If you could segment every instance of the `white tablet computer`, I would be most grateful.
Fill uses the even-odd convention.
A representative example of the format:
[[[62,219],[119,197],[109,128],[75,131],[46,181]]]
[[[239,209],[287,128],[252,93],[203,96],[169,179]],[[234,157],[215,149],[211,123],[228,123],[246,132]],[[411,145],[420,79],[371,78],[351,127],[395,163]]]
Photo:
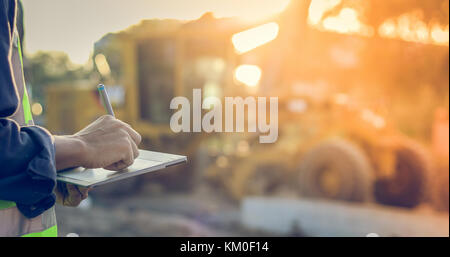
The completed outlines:
[[[77,185],[87,187],[93,187],[109,183],[131,177],[159,170],[175,165],[187,162],[187,157],[185,156],[163,153],[143,150],[139,150],[140,154],[131,166],[124,170],[120,171],[111,171],[100,168],[96,169],[86,169],[81,167],[67,170],[57,173],[57,180],[59,181]]]

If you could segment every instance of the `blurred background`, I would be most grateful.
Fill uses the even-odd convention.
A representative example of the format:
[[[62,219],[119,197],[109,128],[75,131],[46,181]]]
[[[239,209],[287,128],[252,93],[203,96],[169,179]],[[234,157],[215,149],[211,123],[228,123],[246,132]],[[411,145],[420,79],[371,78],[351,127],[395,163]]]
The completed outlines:
[[[75,133],[104,113],[96,89],[96,84],[103,83],[107,86],[117,117],[132,125],[143,137],[142,149],[188,155],[188,164],[97,188],[79,208],[56,207],[60,236],[73,232],[81,236],[336,236],[422,236],[449,235],[449,0],[400,0],[390,1],[368,0],[169,0],[89,1],[23,0],[25,71],[35,122],[60,135]],[[202,88],[203,97],[248,96],[279,97],[279,138],[275,144],[259,144],[259,133],[172,133],[168,123],[173,112],[168,105],[175,96],[185,96],[191,100],[193,88]]]

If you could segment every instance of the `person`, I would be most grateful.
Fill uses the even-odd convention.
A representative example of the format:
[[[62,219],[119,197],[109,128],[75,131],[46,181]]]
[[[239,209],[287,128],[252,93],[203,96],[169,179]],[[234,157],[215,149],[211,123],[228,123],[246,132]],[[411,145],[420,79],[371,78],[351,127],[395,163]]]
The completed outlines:
[[[73,167],[104,168],[112,170],[120,170],[130,166],[138,155],[138,146],[142,137],[127,124],[111,116],[107,115],[101,117],[76,134],[67,136],[58,136],[52,135],[44,128],[34,125],[27,92],[25,85],[21,52],[21,41],[19,36],[17,15],[19,7],[17,0],[0,0],[0,236],[57,236],[57,230],[54,206],[55,202],[68,206],[78,206],[81,201],[86,198],[90,189],[67,184],[60,184],[56,182],[57,171]]]

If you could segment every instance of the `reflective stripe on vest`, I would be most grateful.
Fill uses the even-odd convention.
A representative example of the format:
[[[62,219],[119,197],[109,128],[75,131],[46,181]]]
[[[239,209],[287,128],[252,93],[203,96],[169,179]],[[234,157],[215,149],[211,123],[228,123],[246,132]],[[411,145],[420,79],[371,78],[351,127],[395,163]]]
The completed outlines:
[[[32,234],[36,235],[57,236],[57,233],[50,233],[47,231],[52,231],[56,232],[56,218],[55,213],[53,207],[46,211],[42,214],[34,218],[30,219],[27,218],[20,212],[16,206],[14,206],[6,209],[0,210],[0,219],[1,223],[0,230],[0,236],[29,236]]]
[[[57,229],[55,212],[53,207],[49,209],[37,217],[30,219],[27,218],[19,211],[14,202],[0,200],[0,236],[30,236],[57,237]],[[20,46],[17,30],[14,33],[13,46],[13,50],[11,58],[14,72],[14,77],[19,94],[22,103],[15,114],[11,118],[19,123],[20,126],[33,125],[33,121],[31,111],[24,79],[22,56]]]
[[[24,121],[26,125],[30,125],[34,124],[31,111],[30,104],[27,91],[25,86],[26,86],[24,77],[23,66],[23,62],[22,51],[19,37],[17,35],[16,39],[17,43],[18,51],[20,62],[20,69],[21,79],[23,84],[22,85],[23,90],[22,103]],[[16,33],[18,35],[17,30]]]

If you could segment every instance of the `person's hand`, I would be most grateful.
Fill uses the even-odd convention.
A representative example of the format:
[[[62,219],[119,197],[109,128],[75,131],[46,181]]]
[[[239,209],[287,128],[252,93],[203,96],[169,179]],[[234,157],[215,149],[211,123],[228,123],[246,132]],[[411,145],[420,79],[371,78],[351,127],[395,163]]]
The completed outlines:
[[[138,157],[139,153],[137,145],[141,142],[141,136],[127,124],[109,115],[104,115],[73,136],[83,142],[83,150],[81,155],[80,166],[87,168],[103,168],[111,170],[121,170],[133,164],[134,159]]]
[[[56,198],[56,202],[64,206],[75,207],[77,207],[81,202],[82,201],[88,197],[88,192],[93,189],[90,187],[83,187],[65,183],[61,182],[58,182],[55,190]]]

